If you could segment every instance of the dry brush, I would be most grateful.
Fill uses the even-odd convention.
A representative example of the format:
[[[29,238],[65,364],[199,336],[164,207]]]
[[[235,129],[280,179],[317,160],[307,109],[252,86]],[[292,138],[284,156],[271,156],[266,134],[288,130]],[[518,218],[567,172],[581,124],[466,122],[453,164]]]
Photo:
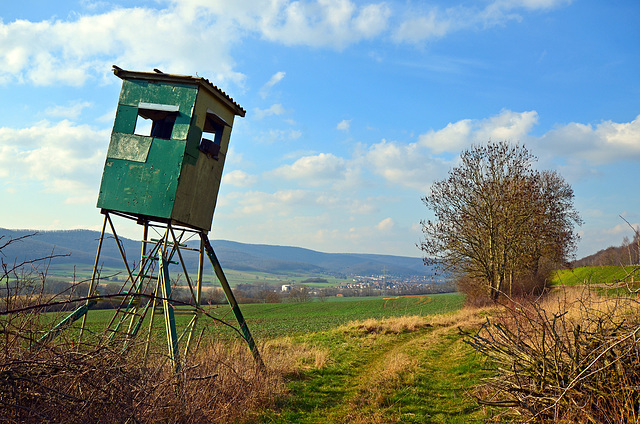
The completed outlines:
[[[582,290],[560,291],[543,301],[512,302],[506,306],[502,314],[486,322],[482,329],[467,340],[470,345],[487,357],[489,366],[495,373],[479,393],[480,404],[509,407],[535,422],[640,423],[640,306],[634,297],[612,297],[599,295],[586,288]]]

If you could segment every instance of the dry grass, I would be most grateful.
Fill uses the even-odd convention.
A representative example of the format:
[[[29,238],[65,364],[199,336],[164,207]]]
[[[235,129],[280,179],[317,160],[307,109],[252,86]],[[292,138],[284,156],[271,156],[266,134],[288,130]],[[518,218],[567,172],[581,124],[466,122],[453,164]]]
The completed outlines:
[[[594,314],[602,316],[606,316],[615,321],[628,319],[640,312],[640,304],[636,299],[629,297],[610,296],[598,293],[590,289],[590,286],[576,286],[572,287],[563,287],[553,291],[538,302],[540,309],[546,310],[548,314],[565,314],[565,320],[573,325],[584,325],[592,320],[586,319]]]
[[[488,380],[481,399],[485,404],[511,407],[532,420],[541,422],[593,422],[627,423],[640,422],[640,306],[634,298],[601,296],[585,288],[576,287],[557,291],[537,302],[514,302],[509,305],[468,342],[488,357],[497,374]]]
[[[423,316],[402,316],[400,317],[391,317],[380,320],[372,318],[360,321],[354,321],[339,327],[339,331],[349,332],[353,331],[368,334],[397,334],[415,331],[419,329],[431,326]]]
[[[305,343],[294,343],[291,338],[286,337],[266,341],[261,348],[261,354],[266,366],[275,373],[284,376],[298,376],[304,371],[312,368],[321,369],[325,367],[329,360],[329,353],[328,349],[316,346],[311,346]]]
[[[416,369],[418,365],[417,361],[405,352],[397,351],[392,351],[386,353],[380,360],[375,368],[368,373],[368,378],[365,384],[363,384],[360,393],[360,399],[364,398],[368,399],[368,403],[378,406],[382,406],[386,399],[389,392],[393,392],[397,388],[404,382],[405,377],[409,376]]]
[[[485,321],[487,316],[491,316],[499,311],[499,307],[491,306],[493,307],[466,307],[456,312],[426,316],[409,316],[393,317],[381,319],[368,319],[360,321],[353,321],[338,328],[339,331],[348,332],[354,332],[375,335],[398,334],[417,331],[424,328],[435,327],[435,331],[441,330],[446,331],[453,326],[464,329],[471,328],[476,328]]]
[[[164,351],[158,350],[145,361],[142,357],[142,347],[132,343],[124,351],[118,343],[102,344],[87,340],[82,345],[60,338],[38,349],[31,348],[40,327],[41,314],[34,313],[2,318],[0,322],[0,422],[15,423],[59,422],[63,423],[98,422],[127,423],[173,423],[252,422],[257,413],[272,406],[275,399],[287,392],[284,380],[287,375],[299,375],[304,369],[325,367],[329,359],[329,351],[304,344],[295,344],[288,338],[270,341],[263,346],[261,352],[266,369],[259,369],[244,341],[228,342],[200,340],[199,349],[183,360],[182,370],[177,375],[171,367]]]
[[[484,322],[488,316],[494,315],[501,308],[494,306],[485,306],[483,307],[465,307],[460,310],[453,313],[434,315],[429,317],[429,323],[435,327],[440,327],[446,330],[452,327],[461,328],[461,329],[476,328]]]
[[[256,365],[246,346],[239,343],[227,344],[210,344],[192,357],[178,374],[168,367],[166,358],[160,355],[153,357],[144,364],[135,346],[125,351],[113,346],[72,346],[59,343],[36,351],[25,349],[6,351],[0,361],[0,422],[58,422],[62,423],[91,422],[162,422],[173,423],[236,422],[251,421],[249,412],[269,405],[273,397],[284,390],[281,375],[271,370],[261,371]]]
[[[328,349],[295,342],[288,338],[270,340],[261,347],[261,353],[266,369],[258,368],[244,341],[230,342],[199,341],[200,349],[184,361],[182,370],[177,374],[170,368],[168,358],[161,352],[153,354],[145,363],[142,358],[139,347],[134,344],[124,351],[116,345],[97,346],[92,344],[78,346],[61,338],[39,350],[29,350],[30,341],[20,337],[27,334],[28,319],[4,321],[0,333],[3,337],[0,348],[0,422],[17,423],[55,422],[66,423],[95,422],[131,423],[142,422],[190,423],[231,422],[252,422],[257,414],[273,405],[276,399],[287,394],[285,378],[301,375],[304,370],[325,368],[331,358]],[[10,328],[6,323],[19,323],[20,327]],[[31,325],[35,325],[38,317],[35,313]]]

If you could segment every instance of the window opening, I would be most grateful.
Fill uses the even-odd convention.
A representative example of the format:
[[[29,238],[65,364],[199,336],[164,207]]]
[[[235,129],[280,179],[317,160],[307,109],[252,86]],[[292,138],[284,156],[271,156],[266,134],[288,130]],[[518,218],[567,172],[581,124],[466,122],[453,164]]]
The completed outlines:
[[[178,106],[146,103],[140,103],[138,109],[138,114],[134,134],[144,136],[148,136],[163,139],[170,139],[172,134],[173,127],[178,113]]]
[[[151,136],[152,124],[154,123],[150,119],[146,118],[139,114],[138,114],[135,126],[134,134],[142,136]]]
[[[218,160],[218,155],[220,150],[222,137],[222,133],[226,124],[226,122],[216,115],[212,113],[208,113],[205,122],[199,147],[199,150],[206,154],[209,157]]]

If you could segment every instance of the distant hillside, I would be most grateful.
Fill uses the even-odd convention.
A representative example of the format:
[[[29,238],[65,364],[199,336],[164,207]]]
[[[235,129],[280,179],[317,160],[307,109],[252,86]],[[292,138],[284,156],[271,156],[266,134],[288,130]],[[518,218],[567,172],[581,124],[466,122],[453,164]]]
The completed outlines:
[[[640,264],[640,234],[636,234],[631,241],[626,236],[620,246],[612,246],[601,250],[593,254],[572,262],[572,267],[597,266],[626,266]]]
[[[212,244],[224,269],[242,270],[277,274],[294,273],[324,274],[345,276],[354,275],[373,275],[385,273],[390,276],[406,277],[411,276],[431,276],[435,273],[432,268],[425,266],[420,258],[386,255],[337,253],[324,253],[296,247],[247,244],[223,240],[213,240]],[[63,263],[93,266],[100,232],[85,230],[49,231],[12,230],[0,228],[0,246],[8,240],[35,233],[35,235],[12,243],[0,252],[5,263],[45,257],[52,254],[69,254],[69,256],[56,258],[54,263]],[[112,241],[104,241],[100,260],[102,265],[110,267],[121,267],[122,263],[117,247]],[[139,242],[122,238],[124,248],[130,261],[137,261],[140,249]]]

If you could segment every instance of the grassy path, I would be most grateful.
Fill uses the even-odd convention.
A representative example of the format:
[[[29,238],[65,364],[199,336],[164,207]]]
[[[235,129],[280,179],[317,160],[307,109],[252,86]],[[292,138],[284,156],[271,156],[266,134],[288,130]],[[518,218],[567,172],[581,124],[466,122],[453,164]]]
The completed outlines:
[[[312,343],[332,353],[325,367],[311,369],[291,379],[289,386],[290,392],[274,410],[268,411],[260,417],[263,423],[481,423],[488,418],[467,393],[482,375],[479,359],[463,341],[455,324],[436,324],[398,333],[382,328],[376,331],[350,326],[311,335],[304,339],[304,343]],[[429,319],[421,318],[423,326]]]

